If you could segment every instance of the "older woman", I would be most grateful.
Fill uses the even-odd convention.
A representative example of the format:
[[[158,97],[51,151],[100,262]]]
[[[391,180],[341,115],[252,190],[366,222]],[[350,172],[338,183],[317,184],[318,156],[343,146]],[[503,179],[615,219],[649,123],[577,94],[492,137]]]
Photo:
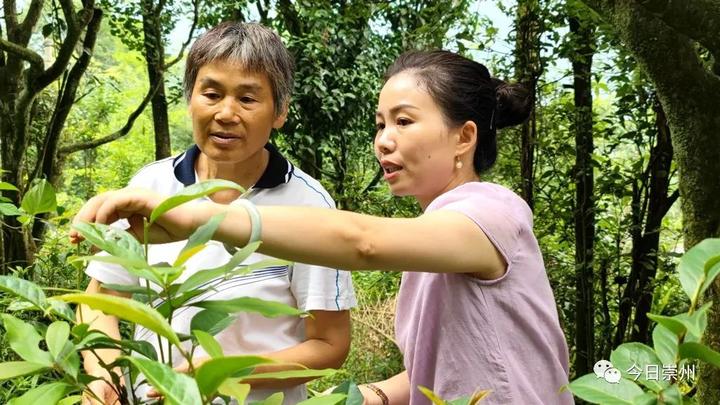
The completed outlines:
[[[140,187],[171,195],[186,186],[207,179],[223,179],[232,181],[251,191],[245,197],[257,205],[299,205],[334,208],[334,202],[319,183],[286,160],[269,142],[271,131],[282,126],[286,118],[293,81],[293,61],[276,33],[258,24],[223,23],[198,38],[190,50],[185,69],[184,84],[195,145],[178,156],[151,163],[139,171],[130,182],[130,187]],[[350,342],[349,308],[356,305],[351,280],[347,272],[297,262],[292,266],[271,267],[255,271],[250,275],[230,278],[196,299],[226,299],[247,296],[282,302],[312,313],[313,317],[303,318],[282,317],[270,319],[254,314],[239,314],[232,324],[216,336],[226,354],[260,354],[287,363],[297,363],[316,369],[340,366],[346,357]],[[120,267],[93,261],[85,271],[92,278],[87,291],[123,295],[118,292],[105,288],[101,284],[145,284]],[[307,397],[304,385],[291,379],[256,384],[250,400],[258,400],[282,389],[286,403],[295,403]],[[202,269],[213,268],[227,262],[231,257],[221,243],[214,242],[188,261],[183,279]],[[118,319],[83,307],[80,315],[85,320],[94,320],[91,326],[118,338]],[[185,243],[181,242],[150,246],[148,257],[151,263],[174,261]],[[189,333],[189,325],[198,308],[183,308],[173,319],[173,326],[178,332]],[[92,383],[92,390],[107,403],[114,403],[116,393],[104,382],[99,380]],[[207,202],[225,206],[239,198],[237,190],[214,193]],[[85,355],[84,366],[89,373],[102,377],[107,377],[94,355]],[[160,352],[157,335],[143,328],[137,328],[134,339],[149,341]],[[182,358],[178,352],[172,352],[173,365],[181,365]],[[106,363],[112,361],[118,353],[106,352],[102,354]],[[247,259],[247,263],[260,261],[264,255],[255,254]],[[136,395],[143,397],[148,385],[136,387]],[[195,356],[208,356],[199,347]]]
[[[492,391],[483,404],[572,404],[571,394],[558,392],[568,379],[568,352],[538,244],[532,232],[532,212],[520,197],[500,185],[480,181],[480,174],[494,164],[496,157],[496,129],[522,122],[529,115],[530,103],[525,90],[491,78],[485,66],[447,51],[405,53],[389,70],[379,98],[376,120],[375,152],[393,194],[414,196],[425,212],[419,217],[410,219],[376,217],[320,208],[280,207],[230,207],[208,202],[194,208],[180,207],[166,213],[151,231],[152,240],[167,241],[185,237],[214,214],[228,212],[215,237],[224,242],[242,246],[260,229],[263,253],[288,259],[358,270],[404,271],[396,315],[396,335],[404,357],[405,371],[385,381],[361,386],[367,404],[429,404],[416,387],[424,385],[447,399],[471,394],[478,388]],[[96,196],[85,205],[75,220],[108,223],[125,216],[136,230],[142,229],[142,217],[147,216],[163,197],[149,190],[120,190]]]

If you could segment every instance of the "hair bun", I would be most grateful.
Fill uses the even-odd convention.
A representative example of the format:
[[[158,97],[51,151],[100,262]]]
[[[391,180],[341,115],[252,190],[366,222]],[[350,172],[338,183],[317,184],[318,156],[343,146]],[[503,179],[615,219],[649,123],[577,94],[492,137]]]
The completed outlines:
[[[498,129],[521,124],[527,120],[533,108],[533,102],[531,93],[525,86],[515,83],[507,83],[501,80],[494,78],[490,78],[495,88],[496,99],[495,118],[495,127]]]

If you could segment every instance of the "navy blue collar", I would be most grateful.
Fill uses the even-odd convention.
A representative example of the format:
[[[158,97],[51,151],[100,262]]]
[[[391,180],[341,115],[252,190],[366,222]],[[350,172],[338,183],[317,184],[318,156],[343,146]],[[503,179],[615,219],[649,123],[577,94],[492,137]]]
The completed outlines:
[[[268,164],[262,175],[253,188],[273,188],[279,185],[287,183],[289,180],[294,168],[292,164],[280,154],[278,150],[272,144],[268,143],[264,146],[269,152],[269,157]],[[193,145],[190,149],[174,158],[173,160],[174,174],[177,180],[184,184],[186,187],[196,183],[195,172],[195,163],[201,152],[197,145]]]

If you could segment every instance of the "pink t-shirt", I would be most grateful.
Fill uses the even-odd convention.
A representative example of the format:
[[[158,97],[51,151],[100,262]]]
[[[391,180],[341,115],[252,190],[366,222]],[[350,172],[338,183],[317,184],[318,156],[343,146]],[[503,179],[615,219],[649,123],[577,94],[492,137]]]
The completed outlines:
[[[438,197],[427,207],[426,212],[449,210],[460,212],[475,222],[505,258],[508,265],[507,272],[499,279],[487,281],[460,274],[409,272],[403,273],[396,313],[396,338],[404,357],[404,363],[409,375],[411,387],[411,404],[431,404],[418,389],[418,385],[428,387],[447,400],[469,395],[478,389],[493,390],[482,404],[573,404],[573,397],[567,390],[559,394],[562,386],[568,383],[568,351],[565,338],[560,326],[553,294],[546,273],[540,249],[532,231],[532,213],[524,201],[513,192],[501,186],[485,182],[473,182],[464,184]]]

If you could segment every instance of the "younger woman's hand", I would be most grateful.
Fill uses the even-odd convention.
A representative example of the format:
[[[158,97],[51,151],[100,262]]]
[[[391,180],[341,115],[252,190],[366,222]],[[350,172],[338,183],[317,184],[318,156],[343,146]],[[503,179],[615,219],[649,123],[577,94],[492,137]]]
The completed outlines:
[[[139,240],[143,243],[143,218],[149,218],[152,212],[166,197],[149,190],[134,188],[125,188],[100,194],[86,202],[75,217],[72,223],[79,223],[83,222],[109,224],[121,219],[127,219],[130,225],[129,231]],[[196,206],[181,205],[168,211],[157,219],[149,229],[148,238],[148,243],[165,243],[187,239],[196,227],[196,223],[201,224],[205,222],[194,217],[201,215],[202,211]],[[83,238],[74,228],[70,233],[70,239],[72,243],[79,243]]]

